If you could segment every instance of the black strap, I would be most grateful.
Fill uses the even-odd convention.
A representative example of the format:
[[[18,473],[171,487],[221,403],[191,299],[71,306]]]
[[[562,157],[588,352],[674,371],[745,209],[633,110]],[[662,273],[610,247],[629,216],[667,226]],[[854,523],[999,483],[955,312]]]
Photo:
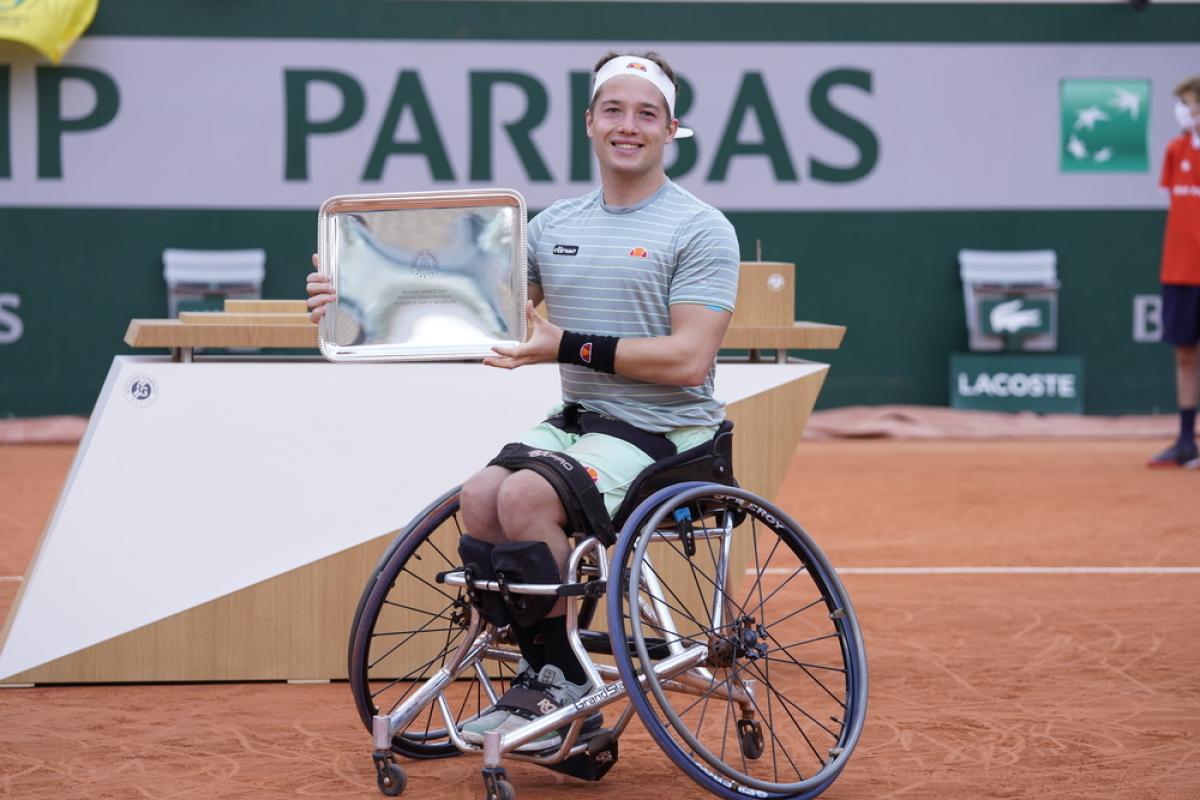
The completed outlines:
[[[515,470],[530,469],[545,478],[556,491],[566,512],[570,532],[591,532],[607,547],[615,542],[615,533],[602,497],[594,482],[580,463],[565,453],[529,447],[521,443],[511,443],[506,445],[489,464]]]
[[[581,435],[592,433],[608,435],[629,442],[640,449],[656,461],[675,455],[678,451],[673,442],[664,434],[646,431],[624,421],[585,409],[578,403],[567,403],[560,413],[546,420],[547,424],[573,434]]]
[[[559,710],[560,706],[545,692],[519,685],[514,685],[498,699],[495,708],[509,711],[515,713],[524,718],[532,720],[549,713]]]

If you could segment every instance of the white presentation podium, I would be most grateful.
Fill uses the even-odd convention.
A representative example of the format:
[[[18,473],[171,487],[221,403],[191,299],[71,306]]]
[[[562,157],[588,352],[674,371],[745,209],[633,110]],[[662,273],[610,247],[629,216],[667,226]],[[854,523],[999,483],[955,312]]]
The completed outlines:
[[[463,480],[543,416],[559,397],[558,370],[553,364],[505,371],[464,363],[332,364],[317,360],[215,359],[182,364],[163,357],[115,358],[75,460],[0,637],[0,684],[80,682],[344,679],[348,628],[365,580],[393,534],[429,502]],[[828,369],[822,364],[719,364],[716,389],[735,425],[735,473],[742,485],[768,498],[775,495]]]

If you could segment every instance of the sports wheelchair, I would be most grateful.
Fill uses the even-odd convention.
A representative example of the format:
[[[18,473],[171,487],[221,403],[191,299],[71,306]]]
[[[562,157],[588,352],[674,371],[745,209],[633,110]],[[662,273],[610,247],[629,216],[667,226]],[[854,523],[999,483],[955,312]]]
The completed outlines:
[[[404,792],[407,776],[394,756],[428,760],[481,751],[485,800],[516,800],[502,761],[517,758],[586,780],[599,780],[618,760],[618,740],[635,713],[666,756],[694,781],[716,796],[802,800],[818,796],[839,776],[860,737],[866,713],[867,669],[863,640],[851,603],[834,570],[806,532],[772,503],[738,486],[732,475],[732,424],[726,421],[711,442],[654,463],[639,476],[613,519],[616,541],[604,541],[592,531],[575,532],[565,582],[556,585],[477,580],[460,564],[455,545],[464,531],[459,512],[459,488],[450,490],[419,513],[390,545],[368,581],[355,614],[349,645],[349,680],[359,715],[373,738],[378,788],[389,797]],[[594,686],[583,698],[507,733],[486,733],[481,747],[465,740],[461,726],[490,709],[515,675],[520,656],[508,629],[487,623],[471,601],[471,590],[566,597],[569,641]],[[519,749],[551,731],[562,731],[561,744],[544,752]],[[583,721],[603,707],[608,713],[603,726],[585,731]]]

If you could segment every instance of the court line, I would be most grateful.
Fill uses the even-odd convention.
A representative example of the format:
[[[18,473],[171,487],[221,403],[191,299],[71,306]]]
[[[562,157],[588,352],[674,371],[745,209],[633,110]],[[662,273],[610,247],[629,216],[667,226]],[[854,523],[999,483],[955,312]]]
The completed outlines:
[[[1112,575],[1133,574],[1200,574],[1200,566],[1157,567],[1137,566],[1132,567],[1076,566],[1026,566],[1014,567],[984,566],[949,566],[945,567],[917,566],[913,567],[838,567],[834,570],[840,575],[965,575],[988,574],[1023,575],[1098,574]],[[791,574],[795,569],[780,567],[764,569],[764,574],[773,575]],[[746,574],[756,574],[756,569],[748,568]]]

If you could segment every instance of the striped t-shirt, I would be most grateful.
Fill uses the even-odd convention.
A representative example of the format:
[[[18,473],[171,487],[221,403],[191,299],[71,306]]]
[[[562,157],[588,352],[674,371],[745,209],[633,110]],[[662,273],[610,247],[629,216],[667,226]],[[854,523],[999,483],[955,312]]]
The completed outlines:
[[[669,180],[654,195],[631,207],[606,206],[600,188],[584,196],[555,203],[530,221],[528,232],[529,281],[542,287],[550,320],[563,329],[622,337],[661,337],[671,333],[670,305],[678,303],[700,304],[733,312],[740,255],[734,227],[718,212]],[[713,397],[714,363],[703,385],[694,387],[654,384],[564,363],[560,368],[564,400],[658,433],[682,427],[718,424],[724,417],[724,405]]]

